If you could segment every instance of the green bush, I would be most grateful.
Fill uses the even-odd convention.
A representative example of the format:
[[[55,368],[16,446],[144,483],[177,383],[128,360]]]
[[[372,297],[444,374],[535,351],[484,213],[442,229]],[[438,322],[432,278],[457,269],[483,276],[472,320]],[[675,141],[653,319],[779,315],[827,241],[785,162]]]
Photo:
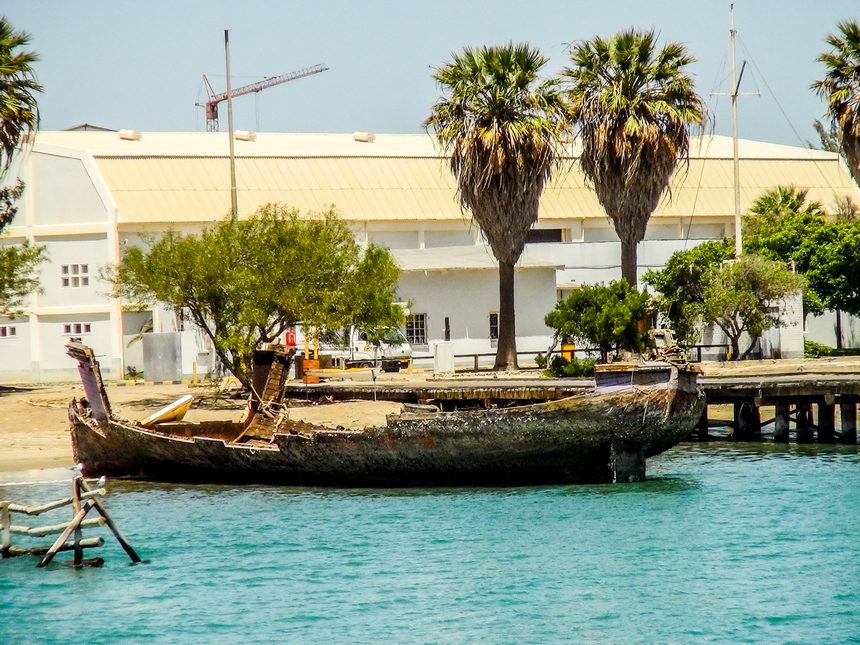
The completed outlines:
[[[551,377],[593,377],[595,370],[595,360],[588,359],[580,360],[574,357],[569,361],[561,355],[554,355],[548,363],[544,355],[538,355],[535,360],[538,366],[544,368],[544,375]]]
[[[652,301],[650,295],[638,291],[623,279],[609,284],[585,285],[571,293],[566,300],[558,302],[553,310],[546,315],[545,324],[554,330],[556,338],[567,338],[588,347],[593,347],[599,350],[602,362],[609,362],[610,353],[616,359],[623,350],[638,353],[654,345],[648,334],[648,322]]]
[[[833,354],[833,348],[810,340],[804,340],[804,358],[818,358],[822,356],[829,356]]]

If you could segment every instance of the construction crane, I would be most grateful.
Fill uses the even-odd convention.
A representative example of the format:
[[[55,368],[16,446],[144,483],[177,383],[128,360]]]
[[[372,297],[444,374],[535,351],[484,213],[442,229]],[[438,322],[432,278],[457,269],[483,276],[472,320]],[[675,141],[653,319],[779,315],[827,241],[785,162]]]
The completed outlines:
[[[314,66],[305,68],[286,74],[270,78],[234,89],[231,94],[233,98],[252,93],[257,93],[264,89],[287,82],[323,72],[330,69],[322,63]],[[204,107],[206,111],[207,127],[207,132],[218,132],[218,104],[228,98],[226,92],[216,94],[206,76],[202,76],[209,97],[206,103],[195,103],[199,107]]]

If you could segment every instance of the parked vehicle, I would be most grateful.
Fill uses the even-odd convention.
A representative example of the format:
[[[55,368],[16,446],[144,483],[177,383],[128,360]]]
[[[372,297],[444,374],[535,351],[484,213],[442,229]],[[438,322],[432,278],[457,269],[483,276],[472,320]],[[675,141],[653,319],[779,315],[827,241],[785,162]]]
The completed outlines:
[[[399,329],[391,328],[384,330],[378,334],[372,335],[356,327],[351,327],[347,345],[329,344],[322,344],[319,349],[320,356],[331,356],[333,360],[342,360],[346,367],[381,367],[383,371],[390,371],[395,372],[408,366],[412,356],[412,347]],[[304,344],[304,338],[301,332],[297,332],[297,345],[300,349]]]

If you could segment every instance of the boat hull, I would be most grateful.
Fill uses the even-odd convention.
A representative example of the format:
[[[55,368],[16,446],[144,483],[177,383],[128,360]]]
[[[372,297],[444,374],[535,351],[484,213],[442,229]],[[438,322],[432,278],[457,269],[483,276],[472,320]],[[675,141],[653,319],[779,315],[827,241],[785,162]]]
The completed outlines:
[[[253,483],[296,485],[365,487],[534,485],[539,484],[602,483],[644,480],[646,458],[660,453],[687,437],[700,417],[706,401],[692,378],[671,367],[671,377],[642,387],[608,387],[607,391],[516,408],[428,414],[406,414],[390,417],[386,425],[360,431],[338,430],[278,418],[270,441],[242,443],[230,440],[241,433],[241,424],[205,424],[148,429],[111,417],[94,419],[89,408],[73,402],[70,412],[74,454],[87,476],[117,476],[165,481]],[[177,436],[184,431],[198,436]]]

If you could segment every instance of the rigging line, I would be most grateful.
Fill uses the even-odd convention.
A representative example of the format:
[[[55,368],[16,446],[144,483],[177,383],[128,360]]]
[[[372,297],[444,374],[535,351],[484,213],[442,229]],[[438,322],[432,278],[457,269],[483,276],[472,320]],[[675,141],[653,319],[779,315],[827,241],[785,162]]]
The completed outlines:
[[[716,117],[714,116],[710,133],[705,151],[701,159],[701,167],[693,202],[690,212],[688,224],[684,233],[684,241],[683,250],[686,251],[688,247],[689,237],[702,185],[702,179],[715,133]],[[717,72],[711,94],[714,100],[712,113],[716,115],[717,110],[721,97],[715,90],[719,90],[726,79],[718,80],[725,69],[728,57],[729,45],[727,42],[721,64]],[[682,219],[682,231],[683,229],[683,217]]]
[[[727,80],[729,74],[726,70],[726,65],[728,57],[729,43],[727,43],[720,66],[717,71],[713,87],[710,93],[714,93],[721,88],[723,83]],[[720,80],[720,76],[725,70],[725,74]]]
[[[699,177],[689,218],[689,223],[684,238],[684,243],[683,250],[686,251],[693,220],[701,187],[703,174],[713,140],[714,136],[713,131],[708,138],[708,142],[703,157]]]
[[[758,67],[754,59],[742,39],[738,36],[741,43],[742,47],[748,56],[751,63],[761,77],[764,84],[792,131],[795,135],[811,161],[828,186],[836,197],[836,188],[820,167],[818,161],[811,154],[811,149],[808,148],[805,142],[794,127],[791,121],[773,91],[770,87],[765,76]]]

